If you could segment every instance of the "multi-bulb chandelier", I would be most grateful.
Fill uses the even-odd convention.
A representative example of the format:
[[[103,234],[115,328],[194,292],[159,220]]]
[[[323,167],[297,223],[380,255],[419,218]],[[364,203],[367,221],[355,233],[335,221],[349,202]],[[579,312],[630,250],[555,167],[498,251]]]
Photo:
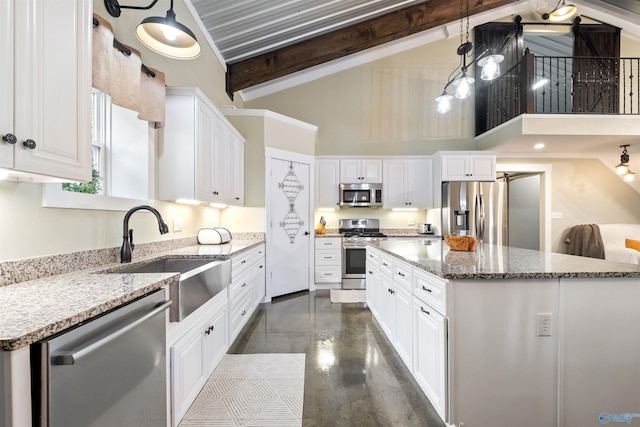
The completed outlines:
[[[437,104],[436,108],[438,113],[447,113],[451,108],[451,102],[454,97],[447,92],[447,88],[452,85],[455,89],[454,96],[458,99],[464,99],[470,96],[472,91],[472,86],[475,82],[475,78],[467,74],[470,67],[476,62],[482,68],[481,75],[481,79],[488,81],[493,80],[500,75],[500,69],[499,64],[504,60],[504,56],[498,54],[494,54],[491,49],[485,49],[480,53],[467,65],[467,58],[473,49],[473,45],[469,40],[469,0],[466,0],[466,41],[463,42],[463,25],[465,21],[465,13],[463,9],[463,0],[460,0],[460,45],[457,49],[457,53],[461,58],[460,64],[453,71],[450,75],[442,94],[435,99]]]
[[[623,180],[626,182],[633,182],[635,173],[631,171],[629,167],[629,163],[630,157],[627,150],[628,145],[621,145],[620,148],[624,148],[620,157],[620,163],[614,167],[617,174],[622,176]]]

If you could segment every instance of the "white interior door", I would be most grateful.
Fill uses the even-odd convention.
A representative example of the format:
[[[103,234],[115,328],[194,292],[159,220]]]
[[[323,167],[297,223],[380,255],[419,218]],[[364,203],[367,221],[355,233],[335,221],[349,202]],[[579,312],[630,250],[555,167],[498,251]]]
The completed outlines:
[[[267,299],[307,289],[310,287],[311,233],[310,180],[311,164],[305,156],[279,151],[278,153],[267,158],[267,249],[266,253],[267,263]]]

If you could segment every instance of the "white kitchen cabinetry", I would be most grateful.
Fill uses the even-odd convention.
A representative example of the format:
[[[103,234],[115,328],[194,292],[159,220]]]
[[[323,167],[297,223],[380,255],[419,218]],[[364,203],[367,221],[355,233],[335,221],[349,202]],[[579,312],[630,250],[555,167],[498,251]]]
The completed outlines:
[[[441,181],[495,181],[496,175],[496,159],[495,154],[473,153],[456,154],[446,153],[440,153],[441,171]]]
[[[378,317],[378,311],[379,303],[378,301],[380,293],[381,281],[381,277],[379,268],[380,258],[380,251],[372,246],[366,246],[366,269],[367,273],[366,282],[366,301],[368,306],[375,317]]]
[[[166,109],[166,120],[163,139],[159,151],[158,167],[159,183],[158,193],[161,200],[175,200],[182,199],[241,206],[244,202],[244,139],[198,88],[167,88]]]
[[[395,303],[395,334],[392,341],[396,350],[411,372],[413,369],[413,334],[411,308],[412,306],[412,266],[399,260],[394,260],[393,268],[394,274],[393,279]]]
[[[414,348],[413,373],[416,380],[431,402],[443,420],[446,420],[445,412],[446,404],[446,326],[444,317],[429,305],[417,298],[414,298],[413,307],[414,334],[413,341]]]
[[[321,237],[315,239],[315,254],[314,259],[315,263],[314,278],[315,283],[341,283],[342,279],[342,241],[340,237]]]
[[[315,165],[315,209],[339,209],[340,160],[336,159],[317,159]]]
[[[202,318],[189,332],[185,334],[171,346],[170,352],[171,362],[171,389],[172,413],[172,425],[176,427],[199,393],[209,377],[228,349],[228,330],[227,323],[228,315],[226,298],[219,298],[217,303],[203,316],[195,315]]]
[[[383,161],[383,206],[385,209],[402,208],[414,208],[421,209],[432,208],[434,205],[433,190],[434,192],[433,177],[433,160],[429,158],[421,159],[392,159]]]
[[[382,164],[382,159],[340,159],[340,183],[382,183],[383,179]]]
[[[91,181],[91,34],[92,10],[90,2],[71,0],[48,1],[36,0],[3,0],[0,4],[0,99],[0,167],[16,171],[15,176],[33,181]]]
[[[232,344],[238,334],[250,318],[258,304],[264,298],[265,292],[264,284],[265,282],[264,271],[265,259],[264,254],[265,246],[261,245],[257,247],[232,257],[232,282],[228,289],[229,299],[229,311],[230,315],[229,330],[230,341]]]

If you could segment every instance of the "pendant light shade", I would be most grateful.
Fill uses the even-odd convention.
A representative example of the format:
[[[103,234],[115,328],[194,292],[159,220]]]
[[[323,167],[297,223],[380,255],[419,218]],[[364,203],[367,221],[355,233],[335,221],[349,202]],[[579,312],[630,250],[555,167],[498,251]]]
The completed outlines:
[[[630,157],[627,150],[628,145],[622,145],[619,147],[624,148],[620,157],[620,163],[614,167],[617,174],[622,176],[624,182],[633,182],[635,173],[630,170],[629,165]]]
[[[566,4],[564,0],[560,3],[548,14],[549,21],[554,22],[558,22],[563,21],[570,18],[577,13],[577,7],[572,4]]]
[[[162,55],[176,59],[192,59],[199,56],[201,48],[193,32],[184,25],[176,21],[176,16],[173,10],[173,0],[171,0],[170,8],[167,12],[166,17],[149,17],[144,19],[136,28],[136,34],[139,40],[150,49]],[[158,0],[154,0],[149,6],[128,6],[120,5],[118,0],[104,0],[106,9],[112,17],[119,17],[122,9],[148,10],[154,6]]]
[[[140,23],[136,29],[136,34],[139,40],[146,46],[152,50],[165,56],[177,59],[192,59],[198,57],[201,50],[200,46],[191,30],[182,24],[176,21],[173,9],[169,9],[165,18],[159,17],[150,17],[146,18]]]
[[[435,100],[437,104],[436,109],[438,113],[443,114],[448,113],[451,109],[451,100],[454,98],[445,91],[442,95],[438,96]]]
[[[482,68],[481,75],[481,79],[486,81],[490,81],[496,79],[500,74],[500,69],[499,65],[504,59],[503,55],[496,54],[492,54],[480,59],[477,64]]]
[[[474,83],[475,79],[466,75],[464,72],[461,77],[453,81],[452,85],[456,88],[455,97],[459,99],[464,99],[468,98],[471,94],[471,87]]]

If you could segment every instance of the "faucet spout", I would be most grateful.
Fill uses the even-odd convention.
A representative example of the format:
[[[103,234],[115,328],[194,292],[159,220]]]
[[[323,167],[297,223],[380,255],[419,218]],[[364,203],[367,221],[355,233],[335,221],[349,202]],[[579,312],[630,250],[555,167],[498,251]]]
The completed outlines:
[[[127,263],[132,261],[132,251],[134,247],[133,240],[133,230],[129,228],[129,219],[133,213],[139,210],[147,210],[153,213],[156,217],[158,222],[160,234],[168,233],[169,230],[160,213],[153,207],[146,205],[142,205],[131,208],[125,215],[123,225],[123,243],[121,249],[121,263]]]

